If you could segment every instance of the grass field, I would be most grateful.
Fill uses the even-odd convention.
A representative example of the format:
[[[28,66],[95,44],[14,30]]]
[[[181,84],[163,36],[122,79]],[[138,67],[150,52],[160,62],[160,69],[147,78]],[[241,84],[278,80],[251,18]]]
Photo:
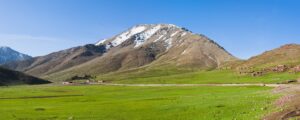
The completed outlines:
[[[98,78],[97,79],[110,81],[116,83],[127,83],[131,84],[131,83],[135,84],[139,83],[148,84],[162,84],[166,83],[181,84],[199,84],[222,83],[280,83],[288,80],[297,79],[300,77],[300,73],[296,74],[292,74],[287,72],[283,73],[269,73],[265,75],[257,77],[253,77],[249,75],[240,75],[235,72],[228,70],[222,70],[204,71],[188,72],[184,71],[168,70],[165,71],[161,70],[152,70],[150,71],[136,72],[117,74],[105,76],[98,76]]]
[[[232,120],[258,120],[265,114],[275,109],[270,108],[272,102],[278,97],[270,93],[271,88],[265,87],[139,87],[93,86],[17,86],[13,87],[0,87],[0,120],[7,120],[65,120],[69,119],[78,120],[162,120]]]

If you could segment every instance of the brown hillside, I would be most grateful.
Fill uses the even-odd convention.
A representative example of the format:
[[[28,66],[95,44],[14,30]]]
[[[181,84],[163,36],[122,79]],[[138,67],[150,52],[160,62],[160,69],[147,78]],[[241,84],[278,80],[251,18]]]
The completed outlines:
[[[273,66],[280,65],[295,65],[300,64],[300,45],[296,44],[289,44],[287,45],[281,46],[281,47],[276,49],[265,52],[262,54],[251,58],[240,65],[241,66],[256,67],[261,68]]]

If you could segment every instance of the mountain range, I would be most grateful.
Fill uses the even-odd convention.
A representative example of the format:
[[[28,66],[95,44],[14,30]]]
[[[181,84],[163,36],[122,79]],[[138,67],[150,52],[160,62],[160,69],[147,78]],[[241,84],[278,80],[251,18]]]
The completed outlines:
[[[20,62],[15,62],[4,65],[7,68],[24,72],[35,76],[52,79],[58,79],[63,80],[68,79],[73,76],[85,74],[96,75],[119,71],[124,71],[141,67],[153,68],[158,67],[177,67],[183,69],[203,69],[201,70],[215,69],[219,67],[224,63],[231,61],[237,60],[237,58],[228,53],[225,49],[209,38],[203,35],[193,33],[185,28],[180,27],[170,24],[150,24],[146,25],[137,25],[111,38],[99,41],[99,42],[93,45],[80,46],[57,52],[44,56],[34,58]]]
[[[221,46],[209,38],[201,34],[196,34],[185,28],[170,24],[144,24],[134,26],[123,32],[110,38],[102,40],[94,44],[90,44],[76,47],[56,52],[43,56],[36,57],[25,60],[12,62],[3,65],[3,67],[14,70],[23,72],[30,75],[53,81],[57,81],[68,80],[76,76],[82,76],[89,75],[94,76],[105,75],[115,73],[120,74],[124,73],[137,72],[143,73],[143,72],[152,70],[167,71],[174,70],[178,72],[184,71],[207,70],[214,70],[229,66],[234,69],[242,66],[253,67],[257,67],[274,66],[280,64],[291,64],[296,65],[300,63],[300,47],[296,44],[291,44],[269,51],[257,56],[253,57],[248,60],[240,60],[228,52]]]

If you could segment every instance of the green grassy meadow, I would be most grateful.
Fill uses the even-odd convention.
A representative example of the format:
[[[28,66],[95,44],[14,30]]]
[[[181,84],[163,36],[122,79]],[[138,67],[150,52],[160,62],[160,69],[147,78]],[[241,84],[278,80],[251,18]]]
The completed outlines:
[[[0,119],[3,120],[236,120],[258,120],[264,115],[273,110],[272,103],[279,96],[269,93],[272,88],[266,87],[131,87],[109,86],[102,86],[98,85],[90,86],[54,86],[49,85],[45,86],[24,86],[0,87]]]
[[[99,76],[97,78],[98,80],[102,80],[109,81],[115,83],[138,84],[136,83],[145,84],[200,84],[223,83],[280,83],[289,80],[295,80],[299,78],[300,78],[300,73],[294,74],[286,72],[282,73],[269,73],[265,75],[257,77],[253,77],[249,75],[240,75],[230,70],[223,70],[201,71],[193,71],[195,72],[187,71],[165,70],[150,70],[152,71],[132,72],[127,73],[115,74],[111,75],[111,74]]]

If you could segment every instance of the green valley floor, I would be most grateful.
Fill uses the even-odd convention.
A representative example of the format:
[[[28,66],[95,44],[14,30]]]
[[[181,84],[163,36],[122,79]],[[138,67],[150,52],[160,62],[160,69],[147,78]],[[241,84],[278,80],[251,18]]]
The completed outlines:
[[[249,75],[240,75],[234,71],[226,70],[199,71],[190,72],[190,71],[167,70],[153,70],[149,71],[137,71],[125,73],[108,74],[106,75],[99,76],[95,79],[105,81],[109,83],[132,84],[224,84],[228,84],[235,83],[239,84],[246,83],[264,83],[268,84],[277,83],[283,83],[289,80],[296,80],[300,78],[300,73],[294,74],[286,72],[282,73],[269,73],[262,76],[257,77],[253,77]]]
[[[106,86],[96,85],[74,86],[59,86],[44,85],[40,86],[24,86],[0,87],[0,119],[3,120],[236,120],[258,120],[270,112],[275,111],[273,103],[280,96],[271,93],[272,87],[246,86],[197,86],[183,86],[179,87],[171,86],[158,86],[154,87],[144,86]]]

